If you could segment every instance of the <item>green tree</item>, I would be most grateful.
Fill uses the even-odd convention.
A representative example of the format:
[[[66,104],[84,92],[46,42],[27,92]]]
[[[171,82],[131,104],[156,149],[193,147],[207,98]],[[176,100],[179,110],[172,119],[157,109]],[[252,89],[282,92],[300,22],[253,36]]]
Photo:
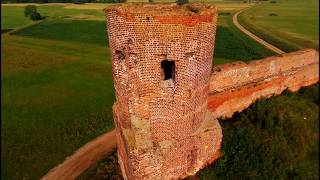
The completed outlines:
[[[40,14],[41,13],[35,12],[34,12],[30,15],[30,19],[34,21],[39,20],[43,19],[42,18]]]
[[[29,5],[25,7],[24,12],[24,13],[26,17],[30,17],[30,19],[34,21],[37,20],[41,20],[42,18],[40,14],[40,13],[37,12],[37,7],[34,5]]]
[[[27,17],[31,15],[33,13],[37,12],[37,9],[35,5],[27,5],[24,10],[24,15]]]

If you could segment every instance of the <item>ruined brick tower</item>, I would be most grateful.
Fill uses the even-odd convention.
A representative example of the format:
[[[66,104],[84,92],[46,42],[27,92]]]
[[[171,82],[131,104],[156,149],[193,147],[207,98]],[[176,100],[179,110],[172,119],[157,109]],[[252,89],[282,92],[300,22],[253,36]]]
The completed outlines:
[[[107,21],[107,27],[112,58],[113,76],[116,95],[116,101],[113,108],[117,134],[118,156],[124,178],[129,179],[175,179],[193,175],[201,168],[217,159],[219,156],[222,134],[219,124],[207,110],[209,83],[211,72],[216,26],[217,11],[215,7],[209,5],[199,4],[180,5],[172,4],[124,4],[117,6],[111,6],[105,9]]]

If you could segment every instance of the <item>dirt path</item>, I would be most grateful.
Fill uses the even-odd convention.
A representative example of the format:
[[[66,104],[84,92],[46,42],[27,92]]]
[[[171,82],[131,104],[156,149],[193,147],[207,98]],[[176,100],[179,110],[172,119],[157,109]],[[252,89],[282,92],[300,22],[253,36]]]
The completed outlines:
[[[61,164],[50,170],[42,179],[45,180],[69,180],[74,179],[91,166],[99,160],[100,160],[102,156],[108,153],[116,147],[116,143],[115,130],[104,134],[91,141],[79,149],[72,155],[66,158],[66,160]]]
[[[253,39],[267,48],[274,52],[278,54],[282,54],[285,53],[285,52],[272,45],[255,35],[246,29],[241,25],[240,24],[238,21],[238,15],[242,12],[248,9],[249,8],[246,8],[240,11],[235,14],[234,14],[233,18],[233,22],[237,28],[241,30],[242,32],[246,34]]]

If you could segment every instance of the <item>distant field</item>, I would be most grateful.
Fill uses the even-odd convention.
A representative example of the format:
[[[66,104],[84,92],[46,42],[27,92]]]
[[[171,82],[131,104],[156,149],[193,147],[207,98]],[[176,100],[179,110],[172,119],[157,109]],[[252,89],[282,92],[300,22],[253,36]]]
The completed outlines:
[[[1,29],[13,29],[17,27],[25,25],[29,23],[31,23],[31,21],[29,18],[25,17],[23,13],[23,9],[20,7],[13,6],[9,7],[5,7],[1,5]]]
[[[266,2],[250,9],[240,14],[239,19],[240,23],[260,37],[283,50],[288,51],[292,51],[304,48],[310,48],[319,49],[319,0],[307,0],[303,1],[299,0],[276,0],[276,3]]]
[[[232,20],[232,16],[235,11],[224,11],[232,13],[229,15],[222,15],[218,17],[218,23],[219,25],[217,29],[216,36],[214,54],[214,64],[220,64],[234,61],[235,60],[240,60],[247,61],[255,59],[260,59],[267,56],[273,55],[273,53],[263,47],[259,44],[248,37],[241,32],[233,25]]]
[[[59,18],[71,19],[92,20],[99,20],[103,21],[104,19],[104,14],[102,11],[98,10],[84,9],[70,8],[66,9],[69,5],[72,6],[71,4],[65,4],[61,5],[57,4],[51,4],[49,5],[37,5],[37,8],[39,12],[42,16],[45,16],[50,19]],[[31,23],[30,19],[25,17],[23,12],[24,8],[24,7],[29,4],[4,4],[6,5],[1,5],[1,29],[13,29],[24,26]]]
[[[82,20],[74,20],[57,19],[48,21],[46,20],[39,24],[32,26],[21,31],[14,33],[15,35],[32,37],[34,38],[49,39],[53,40],[70,41],[84,43],[94,44],[103,46],[107,46],[107,33],[105,29],[106,25],[104,21]]]
[[[38,179],[51,168],[60,163],[75,150],[96,136],[113,128],[112,111],[112,105],[114,101],[113,85],[108,51],[106,47],[84,44],[8,36],[2,37],[1,56],[1,111],[1,137],[2,148],[1,155],[2,179]]]

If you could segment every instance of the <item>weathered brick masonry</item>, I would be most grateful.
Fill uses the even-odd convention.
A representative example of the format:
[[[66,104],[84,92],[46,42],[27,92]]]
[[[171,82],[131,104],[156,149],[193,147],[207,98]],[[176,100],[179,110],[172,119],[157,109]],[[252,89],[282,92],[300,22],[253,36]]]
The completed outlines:
[[[216,24],[217,11],[215,7],[201,4],[185,5],[181,6],[174,4],[126,4],[118,6],[113,6],[106,9],[107,25],[112,58],[113,72],[116,100],[113,108],[117,134],[118,152],[119,162],[125,179],[171,179],[195,174],[202,167],[218,158],[222,137],[221,129],[218,123],[207,110],[207,102],[210,78],[212,67],[212,61]]]
[[[319,54],[317,51],[310,49],[306,49],[291,53],[275,56],[265,58],[265,59],[253,61],[247,64],[243,62],[236,62],[213,67],[215,68],[210,80],[210,86],[208,107],[215,118],[225,117],[228,118],[232,117],[233,113],[240,112],[249,106],[258,99],[264,97],[270,97],[274,95],[278,95],[285,90],[296,91],[303,87],[319,82]]]
[[[118,156],[123,175],[127,179],[176,179],[195,174],[199,169],[219,158],[222,138],[221,128],[216,119],[222,117],[231,117],[234,112],[241,111],[260,98],[279,94],[287,88],[292,91],[297,91],[300,87],[310,85],[319,81],[319,60],[318,52],[313,50],[305,50],[267,58],[248,63],[238,62],[216,66],[212,74],[212,60],[216,26],[217,11],[215,7],[201,4],[196,4],[179,6],[175,4],[125,4],[118,6],[112,6],[105,9],[106,13],[109,41],[112,57],[113,74],[116,97],[116,101],[113,107],[118,149]]]

